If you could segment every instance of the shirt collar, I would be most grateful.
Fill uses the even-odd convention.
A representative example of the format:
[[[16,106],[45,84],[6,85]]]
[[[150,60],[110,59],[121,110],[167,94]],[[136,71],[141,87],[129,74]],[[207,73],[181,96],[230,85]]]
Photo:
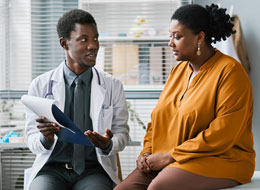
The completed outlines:
[[[215,52],[213,56],[206,61],[200,68],[199,70],[201,71],[205,71],[212,67],[213,66],[218,58],[222,55],[223,55],[220,51],[215,48]],[[187,62],[188,66],[189,64],[188,71],[189,73],[193,72],[192,66],[191,66],[190,62]]]
[[[88,69],[80,75],[78,76],[72,71],[69,68],[66,63],[66,62],[65,60],[63,69],[64,75],[64,77],[67,82],[68,82],[69,86],[71,86],[76,77],[79,77],[82,79],[85,84],[89,84],[91,82],[92,76],[92,69],[90,68]]]
[[[208,70],[211,66],[215,64],[216,61],[222,54],[219,50],[215,49],[215,54],[208,60],[200,67],[200,71]]]

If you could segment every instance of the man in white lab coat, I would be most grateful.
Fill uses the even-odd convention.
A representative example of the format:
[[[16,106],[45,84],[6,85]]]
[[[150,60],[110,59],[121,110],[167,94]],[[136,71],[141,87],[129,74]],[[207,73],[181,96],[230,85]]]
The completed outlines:
[[[117,174],[116,154],[123,150],[129,140],[128,113],[122,83],[107,73],[99,71],[94,67],[99,47],[98,34],[96,23],[92,15],[85,11],[79,9],[75,9],[64,14],[59,20],[57,26],[57,30],[60,40],[60,44],[65,51],[66,60],[60,64],[57,68],[41,75],[32,81],[28,94],[33,96],[49,98],[56,100],[56,105],[72,120],[79,116],[84,123],[83,128],[85,136],[95,145],[91,147],[84,146],[83,151],[84,162],[81,168],[83,171],[78,172],[74,167],[74,162],[76,159],[73,155],[76,148],[74,144],[64,142],[59,140],[57,133],[60,129],[59,124],[48,122],[44,116],[39,117],[26,108],[26,128],[27,144],[31,151],[37,155],[33,167],[26,171],[25,180],[25,189],[49,190],[68,189],[108,190],[113,188],[119,181]],[[75,78],[79,78],[83,81],[82,86],[83,98],[74,97],[75,83]],[[73,106],[75,101],[80,101],[84,108],[83,113],[75,115],[78,110]]]

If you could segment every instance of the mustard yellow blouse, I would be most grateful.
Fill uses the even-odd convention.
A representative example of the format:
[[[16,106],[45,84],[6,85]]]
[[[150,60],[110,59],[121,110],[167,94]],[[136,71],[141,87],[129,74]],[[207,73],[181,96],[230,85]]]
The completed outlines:
[[[151,121],[148,125],[146,134],[144,140],[144,147],[141,154],[146,152],[153,153],[164,153],[169,152],[176,161],[166,167],[176,167],[200,175],[209,177],[233,179],[241,183],[245,183],[250,182],[255,166],[255,152],[253,148],[252,122],[253,108],[253,102],[252,87],[247,74],[239,62],[217,50],[215,55],[208,60],[204,65],[200,67],[200,71],[193,79],[188,87],[188,82],[192,72],[189,62],[181,62],[173,69],[163,90],[156,106],[151,115]]]

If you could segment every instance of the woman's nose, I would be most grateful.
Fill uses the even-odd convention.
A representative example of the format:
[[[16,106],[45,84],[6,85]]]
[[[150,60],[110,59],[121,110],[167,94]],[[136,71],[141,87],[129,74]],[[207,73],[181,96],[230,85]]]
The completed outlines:
[[[171,38],[169,42],[168,43],[169,48],[170,47],[174,47],[175,45],[172,38]]]

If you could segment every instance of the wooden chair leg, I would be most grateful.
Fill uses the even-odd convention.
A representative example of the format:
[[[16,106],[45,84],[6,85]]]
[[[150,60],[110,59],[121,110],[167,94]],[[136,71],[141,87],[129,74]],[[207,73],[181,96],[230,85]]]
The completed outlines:
[[[121,166],[120,162],[119,153],[117,153],[117,159],[118,173],[118,178],[121,180],[119,181],[123,181],[122,175]]]

